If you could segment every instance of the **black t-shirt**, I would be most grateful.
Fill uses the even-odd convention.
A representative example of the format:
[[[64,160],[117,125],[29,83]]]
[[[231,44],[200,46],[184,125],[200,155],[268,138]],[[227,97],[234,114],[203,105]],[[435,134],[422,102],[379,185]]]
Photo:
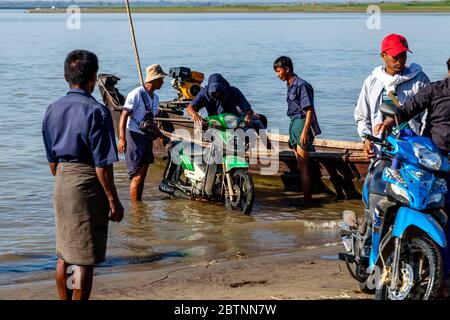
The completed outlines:
[[[423,135],[430,136],[434,143],[441,149],[446,152],[450,152],[450,78],[445,79],[445,80],[434,82],[427,86],[420,89],[414,97],[406,102],[399,110],[399,119],[401,123],[412,118],[416,115],[426,110],[428,111],[425,127]]]
[[[237,107],[243,112],[248,112],[251,107],[249,103],[241,91],[237,88],[232,86],[228,87],[226,97],[222,100],[218,100],[214,98],[209,94],[208,89],[208,86],[202,89],[192,102],[192,105],[197,112],[205,106],[209,115],[216,115],[224,113],[229,113],[234,114],[238,116],[239,114]]]

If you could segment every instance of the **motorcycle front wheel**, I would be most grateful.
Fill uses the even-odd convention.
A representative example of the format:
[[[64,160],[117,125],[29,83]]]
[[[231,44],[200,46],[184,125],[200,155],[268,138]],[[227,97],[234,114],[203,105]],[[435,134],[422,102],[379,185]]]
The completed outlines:
[[[234,210],[239,210],[243,214],[250,214],[253,206],[255,194],[254,190],[254,186],[252,178],[249,173],[245,170],[237,170],[232,173],[232,186],[235,196],[233,200],[230,199],[228,195],[225,198],[225,207]]]
[[[419,238],[413,238],[401,254],[400,259],[400,270],[399,275],[402,279],[402,285],[393,291],[389,286],[384,285],[380,288],[376,290],[375,299],[380,300],[431,300],[439,298],[444,279],[443,270],[443,261],[439,250],[435,243],[428,238],[423,237]],[[392,261],[392,257],[388,260]]]

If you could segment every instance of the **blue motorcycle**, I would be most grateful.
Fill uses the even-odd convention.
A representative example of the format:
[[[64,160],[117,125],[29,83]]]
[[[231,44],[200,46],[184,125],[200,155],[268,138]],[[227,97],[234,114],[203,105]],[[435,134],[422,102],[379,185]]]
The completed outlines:
[[[447,155],[443,155],[430,139],[425,137],[401,135],[394,107],[385,104],[380,108],[383,114],[396,119],[398,133],[390,135],[385,140],[370,136],[366,137],[379,146],[381,156],[372,162],[364,184],[363,199],[366,208],[364,221],[360,225],[353,212],[345,211],[341,235],[347,252],[339,254],[339,258],[345,261],[351,276],[358,281],[362,290],[367,293],[375,293],[375,298],[385,300],[434,299],[440,296],[444,278],[444,261],[441,253],[448,244],[443,229],[448,219],[443,210],[447,191],[445,178],[450,168]]]

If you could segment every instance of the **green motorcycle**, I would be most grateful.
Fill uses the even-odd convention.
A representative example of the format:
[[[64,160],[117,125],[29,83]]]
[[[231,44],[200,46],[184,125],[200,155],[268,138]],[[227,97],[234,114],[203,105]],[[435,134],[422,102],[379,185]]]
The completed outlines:
[[[195,200],[222,201],[227,209],[238,210],[243,214],[250,214],[254,203],[254,186],[252,178],[248,172],[249,165],[243,156],[238,155],[238,138],[234,130],[245,127],[245,122],[240,118],[232,114],[225,113],[218,115],[206,117],[207,129],[205,135],[207,136],[208,146],[200,149],[193,144],[180,142],[174,145],[169,153],[169,160],[159,187],[160,191],[178,197]],[[193,148],[195,152],[190,152]]]

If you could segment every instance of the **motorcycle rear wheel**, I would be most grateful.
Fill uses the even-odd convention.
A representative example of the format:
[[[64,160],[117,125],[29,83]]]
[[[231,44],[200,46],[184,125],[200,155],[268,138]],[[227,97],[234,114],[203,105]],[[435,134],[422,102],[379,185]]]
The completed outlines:
[[[409,265],[409,269],[413,271],[413,283],[411,288],[404,300],[431,300],[439,298],[444,280],[443,269],[443,261],[439,249],[433,241],[425,237],[413,238],[410,243],[407,251],[401,253],[400,264]],[[398,300],[399,295],[391,290],[389,286],[383,285],[381,288],[376,290],[375,297],[376,300]],[[388,263],[392,262],[392,257],[389,257]]]

